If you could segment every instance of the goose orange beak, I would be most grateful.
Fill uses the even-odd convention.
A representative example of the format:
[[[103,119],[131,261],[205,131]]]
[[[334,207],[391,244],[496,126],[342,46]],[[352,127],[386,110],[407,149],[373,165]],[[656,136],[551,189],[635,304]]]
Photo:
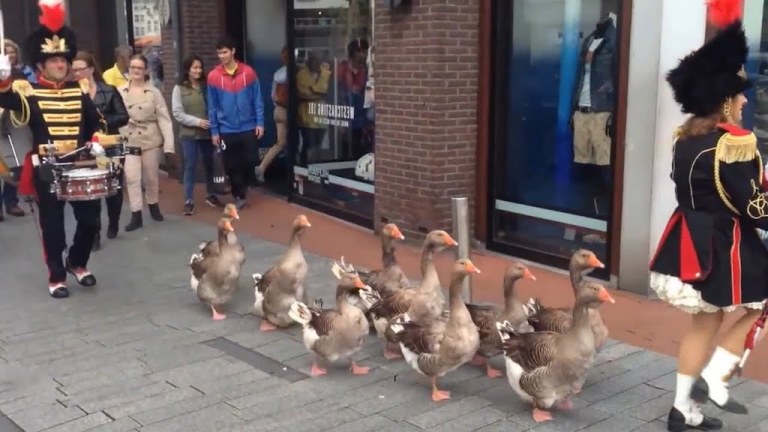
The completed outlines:
[[[393,225],[390,234],[391,237],[400,240],[404,240],[405,238],[404,236],[396,225]]]
[[[359,276],[356,276],[355,279],[354,284],[355,288],[360,289],[366,288],[365,287],[365,285]]]
[[[523,277],[535,281],[537,280],[535,276],[531,273],[529,269],[526,268],[524,272]]]
[[[605,266],[593,253],[588,262],[588,265],[593,268],[605,268]]]
[[[311,223],[310,223],[305,215],[300,215],[298,218],[299,225],[303,227],[311,227]]]
[[[481,273],[481,270],[477,267],[470,261],[468,261],[466,265],[467,270],[474,273],[479,274]]]
[[[601,290],[599,291],[597,296],[600,301],[613,304],[615,303],[615,299],[613,298],[605,287],[601,287]]]
[[[458,244],[451,236],[446,234],[445,242],[444,242],[446,246],[458,246]]]

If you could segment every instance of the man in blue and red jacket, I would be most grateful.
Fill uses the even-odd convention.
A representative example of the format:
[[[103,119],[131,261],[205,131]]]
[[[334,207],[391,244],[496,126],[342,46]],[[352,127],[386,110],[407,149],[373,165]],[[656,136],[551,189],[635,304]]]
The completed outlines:
[[[235,199],[237,208],[242,209],[246,203],[247,180],[250,176],[250,153],[258,151],[255,138],[260,139],[264,134],[264,106],[258,76],[250,66],[239,62],[234,58],[235,46],[231,38],[227,37],[217,43],[217,55],[221,63],[209,73],[207,80],[208,117],[214,144],[222,147],[224,168],[230,182],[232,195]]]

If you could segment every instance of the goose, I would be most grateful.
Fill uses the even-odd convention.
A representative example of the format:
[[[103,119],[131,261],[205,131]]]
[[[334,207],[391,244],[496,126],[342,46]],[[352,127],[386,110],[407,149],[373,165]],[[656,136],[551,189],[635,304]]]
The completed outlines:
[[[454,370],[471,359],[479,347],[479,333],[462,298],[463,281],[470,273],[480,273],[479,269],[468,259],[460,259],[454,263],[449,290],[449,319],[434,319],[428,323],[410,322],[407,313],[398,317],[390,324],[392,335],[399,343],[406,362],[419,373],[430,378],[432,391],[432,400],[436,402],[450,399],[450,392],[439,390],[437,386],[437,379]]]
[[[532,404],[532,417],[537,423],[552,420],[552,415],[548,410],[556,404],[560,409],[572,409],[571,396],[580,392],[588,371],[592,366],[596,352],[595,337],[590,327],[588,309],[598,307],[604,302],[616,303],[603,285],[583,282],[580,287],[573,313],[574,323],[566,333],[545,332],[517,333],[509,321],[497,322],[497,328],[502,341],[509,384],[521,399]]]
[[[201,257],[218,254],[219,250],[219,246],[217,241],[208,241],[204,242],[201,242],[198,246],[199,251],[198,255]],[[229,202],[225,207],[223,211],[223,216],[232,220],[239,220],[239,214],[235,205]]]
[[[221,218],[218,225],[219,233],[218,242],[219,254],[192,260],[190,264],[194,278],[199,282],[192,287],[199,299],[210,306],[213,320],[222,320],[226,318],[225,314],[220,313],[215,309],[229,302],[238,288],[238,281],[242,265],[245,260],[245,254],[235,235],[229,218]]]
[[[336,294],[336,308],[323,310],[319,308],[311,308],[298,301],[293,302],[288,313],[293,320],[303,326],[303,342],[308,351],[316,355],[309,374],[314,377],[327,374],[327,370],[319,366],[320,361],[331,363],[341,359],[348,360],[351,372],[355,375],[363,375],[369,373],[369,368],[357,365],[351,356],[360,350],[369,331],[369,324],[363,312],[357,307],[350,304],[348,295],[352,292],[360,292],[360,297],[365,298],[376,294],[370,287],[365,285],[358,275],[346,273],[341,278],[338,284]]]
[[[421,262],[422,279],[415,289],[397,290],[386,296],[382,296],[381,300],[370,307],[369,312],[379,338],[384,339],[384,357],[389,360],[402,356],[391,346],[398,344],[388,339],[387,332],[391,320],[396,316],[407,313],[411,321],[426,323],[443,314],[444,300],[438,274],[433,262],[433,254],[446,248],[459,245],[447,232],[440,230],[435,230],[427,234],[422,247]]]
[[[573,319],[572,308],[545,308],[538,299],[532,297],[527,304],[530,315],[528,321],[536,331],[551,331],[559,333],[565,333],[572,324]],[[583,281],[585,271],[590,271],[595,268],[604,268],[604,264],[589,250],[581,249],[574,253],[570,262],[569,269],[571,284],[575,295]],[[590,325],[595,335],[597,350],[601,348],[608,339],[609,332],[598,309],[588,309]]]
[[[263,275],[259,273],[253,274],[255,300],[254,305],[255,313],[263,319],[260,326],[260,331],[269,331],[274,330],[278,327],[286,327],[295,322],[288,313],[293,302],[298,300],[307,303],[306,294],[304,284],[308,268],[301,246],[301,234],[312,225],[304,214],[297,216],[293,222],[292,232],[288,248],[282,257],[270,268]]]
[[[480,335],[480,347],[475,357],[470,363],[479,366],[486,366],[486,375],[491,378],[502,377],[502,372],[493,368],[488,360],[502,353],[501,347],[502,342],[495,324],[500,321],[509,321],[517,333],[530,332],[534,330],[527,321],[529,312],[526,307],[514,295],[514,286],[521,279],[525,278],[535,281],[535,277],[523,263],[515,262],[506,269],[503,280],[504,306],[466,304],[473,321],[478,328]]]

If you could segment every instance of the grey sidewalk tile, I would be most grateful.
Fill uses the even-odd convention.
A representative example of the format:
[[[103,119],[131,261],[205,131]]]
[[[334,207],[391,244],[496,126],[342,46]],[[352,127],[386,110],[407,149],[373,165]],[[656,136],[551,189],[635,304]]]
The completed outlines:
[[[77,401],[76,404],[87,413],[92,413],[104,410],[124,404],[154,396],[155,395],[172,391],[176,388],[166,383],[156,383],[154,384],[130,389],[126,389],[119,392],[115,392],[111,394],[107,394],[95,399],[91,399],[83,401]],[[72,406],[74,401],[69,401],[67,406]]]
[[[180,388],[178,389],[165,392],[155,395],[108,408],[104,410],[111,418],[116,419],[132,416],[132,415],[160,408],[179,402],[194,398],[200,397],[201,393],[192,388]]]
[[[373,415],[360,418],[325,429],[326,431],[341,432],[376,432],[384,428],[397,426],[397,424],[385,417],[375,414]],[[318,429],[317,430],[322,431],[322,429]]]
[[[57,403],[53,403],[48,405],[35,407],[9,414],[7,416],[26,432],[38,432],[51,427],[85,416],[87,414],[77,407],[65,407]]]
[[[431,428],[429,430],[435,432],[469,432],[479,430],[485,427],[503,420],[506,418],[506,414],[493,407],[486,407],[479,410],[470,412],[459,417]]]
[[[138,431],[145,432],[187,432],[207,430],[226,427],[242,423],[242,420],[233,413],[234,409],[224,404],[214,405],[153,424],[141,427]]]
[[[87,432],[131,432],[137,430],[141,425],[133,419],[129,418],[122,418],[92,429],[87,430]]]
[[[110,423],[112,420],[103,413],[99,412],[82,417],[76,419],[45,430],[44,432],[79,432],[90,431],[99,426]]]
[[[255,368],[267,374],[278,377],[290,382],[296,382],[308,378],[308,375],[302,373],[290,367],[284,365],[257,351],[248,349],[224,338],[219,338],[206,342],[207,346],[217,349],[229,356],[240,361],[241,368],[251,367]]]
[[[474,396],[470,396],[463,399],[458,403],[445,406],[439,406],[429,411],[407,418],[408,422],[422,429],[428,429],[455,419],[462,417],[462,416],[486,407],[491,403],[488,401]]]

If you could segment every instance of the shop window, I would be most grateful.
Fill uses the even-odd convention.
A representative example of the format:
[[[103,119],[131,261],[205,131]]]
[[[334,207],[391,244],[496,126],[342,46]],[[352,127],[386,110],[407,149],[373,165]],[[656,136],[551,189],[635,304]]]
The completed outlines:
[[[126,4],[131,13],[131,27],[132,44],[135,52],[143,54],[147,58],[149,65],[150,80],[155,87],[162,88],[164,75],[162,60],[162,50],[161,27],[168,21],[170,14],[168,1],[148,0],[128,0]]]
[[[744,127],[753,130],[758,140],[758,147],[764,162],[768,162],[768,4],[763,1],[745,0],[743,8],[743,24],[749,47],[749,54],[745,69],[749,77],[755,85],[745,93],[748,102],[743,109],[742,120]]]
[[[613,206],[613,170],[619,60],[619,21],[621,0],[498,1],[494,3],[495,36],[493,154],[491,172],[491,207],[492,247],[558,265],[564,263],[575,249],[583,247],[594,251],[605,263],[610,242],[608,228]]]
[[[294,41],[296,111],[296,117],[293,123],[296,129],[294,172],[294,193],[302,199],[326,208],[338,210],[339,216],[358,221],[372,221],[374,196],[374,132],[375,116],[374,99],[372,22],[374,6],[374,0],[330,0],[322,1],[294,0],[291,22]]]

